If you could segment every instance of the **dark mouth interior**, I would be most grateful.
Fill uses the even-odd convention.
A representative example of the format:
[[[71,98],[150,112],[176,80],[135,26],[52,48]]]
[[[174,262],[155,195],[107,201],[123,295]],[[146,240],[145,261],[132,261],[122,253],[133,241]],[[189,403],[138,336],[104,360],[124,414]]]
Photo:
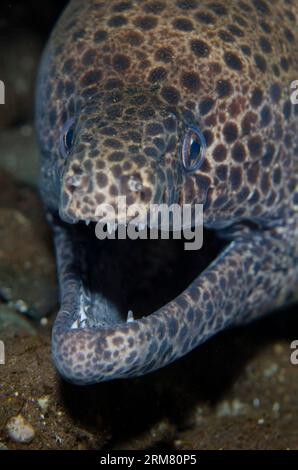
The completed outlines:
[[[203,247],[198,250],[188,251],[184,249],[185,239],[153,240],[119,240],[116,233],[116,239],[98,240],[95,235],[95,224],[91,223],[88,227],[83,223],[79,223],[74,227],[76,257],[79,266],[82,283],[81,306],[87,317],[87,323],[77,326],[97,326],[122,322],[127,320],[128,312],[132,312],[134,319],[149,315],[182,293],[201,272],[215,259],[226,244],[224,240],[219,238],[216,232],[204,229],[204,238]]]

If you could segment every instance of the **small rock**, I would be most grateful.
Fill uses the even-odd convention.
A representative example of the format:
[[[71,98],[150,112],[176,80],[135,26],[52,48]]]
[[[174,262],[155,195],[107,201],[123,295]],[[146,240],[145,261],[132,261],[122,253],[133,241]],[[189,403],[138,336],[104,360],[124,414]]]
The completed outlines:
[[[26,303],[23,299],[19,299],[15,301],[13,305],[15,309],[19,312],[23,314],[25,314],[27,313],[29,309],[27,304]]]
[[[48,319],[45,317],[44,317],[40,319],[40,325],[44,327],[48,325]]]
[[[280,403],[276,402],[275,402],[272,407],[272,410],[274,414],[278,415],[280,411]]]
[[[49,399],[50,399],[49,395],[45,395],[36,400],[38,404],[43,413],[46,413],[48,411],[49,403]]]
[[[253,401],[253,406],[254,408],[258,408],[260,407],[260,403],[261,403],[259,398],[255,398]]]
[[[221,417],[228,416],[232,416],[245,415],[247,411],[248,407],[248,405],[240,401],[239,399],[235,398],[230,402],[226,400],[223,401],[218,405],[217,410],[217,416]]]
[[[17,416],[10,418],[7,423],[6,427],[9,437],[14,441],[20,443],[28,443],[32,441],[35,435],[35,432],[33,428],[30,423],[28,423],[22,415],[17,415]]]

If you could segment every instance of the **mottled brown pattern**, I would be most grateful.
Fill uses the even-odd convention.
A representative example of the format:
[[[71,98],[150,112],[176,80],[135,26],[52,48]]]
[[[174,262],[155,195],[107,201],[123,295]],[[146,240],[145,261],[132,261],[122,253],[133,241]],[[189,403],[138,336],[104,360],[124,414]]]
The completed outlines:
[[[296,76],[298,58],[292,51],[297,29],[294,3],[277,0],[272,3],[230,1],[228,7],[212,1],[106,2],[73,0],[56,28],[55,39],[49,44],[44,60],[50,75],[43,78],[42,71],[39,105],[48,110],[40,116],[38,124],[45,158],[53,160],[63,174],[63,214],[76,220],[93,218],[98,199],[114,203],[114,195],[126,194],[125,186],[121,185],[120,167],[123,175],[132,176],[139,172],[143,187],[149,189],[154,201],[158,201],[166,190],[167,182],[165,163],[172,167],[175,186],[172,196],[174,200],[184,200],[185,188],[195,175],[182,175],[179,166],[181,137],[186,121],[197,125],[208,134],[209,143],[207,152],[210,199],[205,215],[209,221],[230,218],[238,208],[237,193],[233,176],[239,162],[246,160],[246,169],[241,177],[243,187],[250,187],[249,170],[256,158],[263,158],[269,143],[274,146],[274,154],[270,164],[261,165],[260,179],[272,178],[277,159],[283,159],[288,147],[297,146],[296,118],[289,99],[289,85]],[[66,163],[58,152],[61,130],[67,119],[75,116],[75,141],[71,156]],[[165,158],[172,132],[165,129],[165,118],[172,113],[177,117],[179,133],[174,132],[176,139],[170,146],[170,159]],[[221,206],[220,213],[212,207],[212,202],[222,195],[222,191],[232,201],[227,214]],[[217,183],[218,165],[224,160],[229,161],[227,178],[224,187]],[[254,191],[253,186],[245,198],[248,203],[244,215],[255,216],[254,206],[251,201]],[[267,207],[268,194],[262,194],[259,203],[263,206],[261,216],[265,218],[272,214],[272,209]],[[52,183],[47,176],[49,163],[44,162],[44,199],[51,198],[47,189]],[[281,186],[286,186],[288,176],[284,168],[280,183],[273,189],[277,193]],[[280,132],[285,112],[287,119],[287,138]],[[206,202],[206,195],[197,190],[197,202]],[[136,201],[143,201],[142,191],[129,196]],[[148,133],[146,129],[150,121],[157,131]],[[275,207],[276,212],[282,208],[282,199]],[[106,139],[97,138],[98,133],[110,136]],[[81,167],[81,174],[77,176],[75,166]],[[54,206],[59,204],[57,191]],[[221,157],[218,149],[223,145]],[[294,169],[286,168],[290,175]],[[158,178],[162,172],[166,177]],[[214,64],[218,70],[214,74]]]
[[[73,255],[68,235],[56,227],[56,241],[63,296],[63,308],[55,326],[54,347],[56,361],[63,374],[78,382],[90,382],[117,376],[137,375],[161,366],[182,355],[225,325],[251,318],[288,298],[297,284],[296,245],[286,231],[297,232],[298,108],[290,102],[290,83],[298,78],[298,9],[296,0],[230,0],[226,1],[200,0],[120,1],[72,0],[59,21],[45,51],[40,71],[37,101],[37,126],[42,155],[41,190],[47,209],[67,222],[97,220],[96,207],[104,201],[115,205],[117,196],[126,194],[128,203],[141,202],[147,206],[153,202],[204,203],[204,225],[216,229],[232,225],[230,236],[236,242],[192,287],[158,313],[140,321],[115,327],[110,325],[103,331],[64,331],[68,313],[76,309],[80,301],[65,287],[71,278],[78,292],[81,284],[73,273]],[[195,171],[184,171],[181,153],[185,135],[190,126],[200,130],[206,141],[205,159]],[[243,228],[243,239],[238,226],[244,221],[263,230]],[[90,357],[77,355],[86,348],[91,349]],[[109,360],[116,351],[119,361]],[[87,361],[88,374],[81,365]]]

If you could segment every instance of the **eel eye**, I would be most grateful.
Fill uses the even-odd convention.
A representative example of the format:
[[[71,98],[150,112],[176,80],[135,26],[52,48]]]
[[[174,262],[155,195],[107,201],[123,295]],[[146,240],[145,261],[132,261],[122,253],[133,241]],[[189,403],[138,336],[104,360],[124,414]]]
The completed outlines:
[[[205,155],[206,149],[206,142],[204,136],[200,130],[194,127],[190,127],[187,131],[184,140],[182,150],[182,159],[185,170],[189,171],[193,171],[198,169],[201,165],[203,161]]]
[[[63,157],[65,158],[68,156],[73,145],[74,139],[74,120],[75,119],[71,118],[65,124],[62,131],[60,145],[60,151]]]

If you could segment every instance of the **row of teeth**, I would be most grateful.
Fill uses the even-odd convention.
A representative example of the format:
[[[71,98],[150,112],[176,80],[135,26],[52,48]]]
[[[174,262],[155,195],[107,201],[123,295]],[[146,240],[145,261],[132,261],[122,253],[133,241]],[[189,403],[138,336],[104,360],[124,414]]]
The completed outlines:
[[[87,317],[84,311],[81,311],[80,314],[80,318],[76,319],[71,326],[71,329],[85,328],[87,325]],[[134,320],[134,316],[132,310],[129,310],[127,316],[127,323],[133,322]]]

